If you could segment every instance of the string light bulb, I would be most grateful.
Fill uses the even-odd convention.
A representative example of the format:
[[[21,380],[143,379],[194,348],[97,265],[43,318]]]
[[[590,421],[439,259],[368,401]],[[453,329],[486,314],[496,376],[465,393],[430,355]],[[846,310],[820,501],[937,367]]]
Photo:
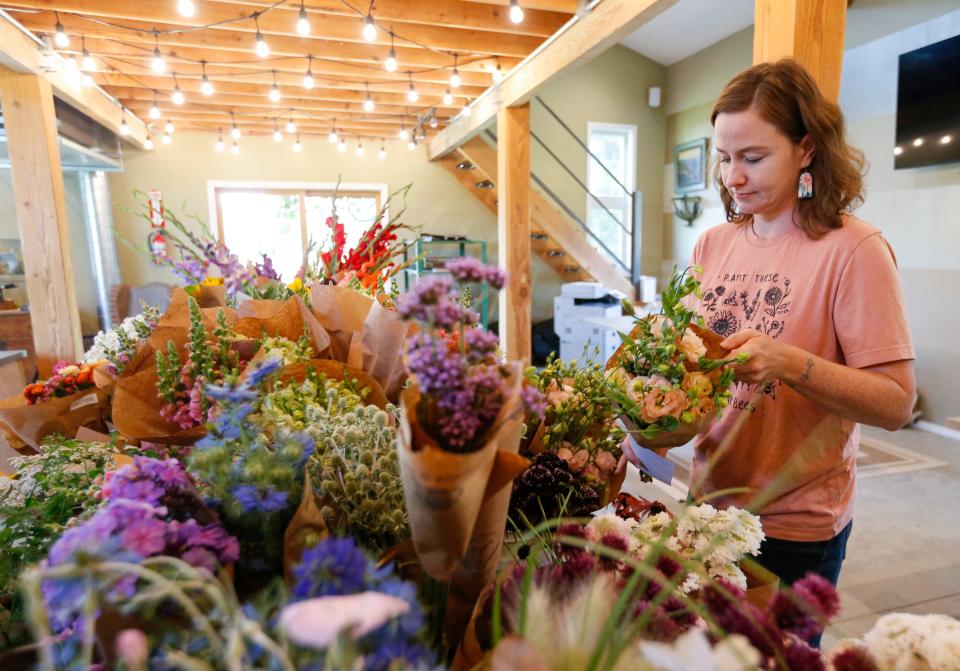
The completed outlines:
[[[455,53],[454,58],[454,67],[450,79],[450,88],[456,89],[460,87],[462,82],[460,75],[458,71],[457,55]]]
[[[66,33],[63,25],[60,20],[58,13],[55,13],[56,17],[55,32],[54,40],[56,45],[61,48],[67,48],[70,44],[70,38]]]
[[[419,96],[416,90],[412,81],[412,74],[408,73],[409,81],[409,88],[407,94],[407,100],[412,103],[417,103]]]
[[[308,18],[307,12],[304,6],[303,0],[301,0],[301,7],[298,14],[297,31],[300,35],[305,36],[311,32],[311,27]]]
[[[302,146],[299,135],[298,135],[296,139],[296,141],[293,146],[293,151],[298,153],[302,151]]]
[[[239,148],[239,144],[238,146],[237,142],[233,142],[232,146],[231,147],[231,153],[235,155],[239,154],[240,149]]]
[[[409,137],[408,131],[402,125],[398,135],[400,140],[403,141],[407,140]]]
[[[362,143],[362,141],[358,140],[358,145],[356,151],[356,155],[361,158],[364,154],[364,149]]]
[[[328,135],[328,140],[331,144],[335,144],[338,140],[338,136],[335,129],[335,125]]]
[[[153,140],[148,136],[145,141],[144,144],[145,149],[151,151],[153,150],[155,146]]]
[[[466,118],[466,117],[470,117],[472,111],[471,108],[470,101],[467,101],[467,102],[464,106],[461,111],[462,116]]]
[[[407,144],[409,150],[412,151],[416,148],[416,142],[412,139],[408,142],[408,146]]]
[[[337,146],[338,151],[342,153],[346,151],[347,147],[346,142],[342,139],[340,139]]]
[[[391,42],[391,46],[385,63],[385,67],[388,72],[395,72],[397,69],[397,63],[396,52],[394,46],[394,34],[392,30],[390,32]]]
[[[282,142],[283,136],[279,129],[275,119],[274,123],[274,127],[273,138],[275,142]]]
[[[185,96],[180,88],[178,83],[175,83],[175,88],[172,94],[171,98],[173,103],[179,106],[184,104],[185,100]]]
[[[276,69],[273,72],[273,84],[271,89],[269,93],[269,99],[275,103],[280,101],[281,97],[281,93],[278,87],[277,82]]]
[[[164,145],[165,144],[169,145],[171,142],[171,135],[167,132],[165,132],[162,137],[162,141]]]
[[[377,31],[372,14],[368,14],[364,20],[364,23],[362,31],[362,35],[365,40],[369,42],[374,42],[377,37]]]
[[[443,103],[448,106],[453,104],[454,99],[448,87],[443,97]]]
[[[157,95],[155,90],[153,102],[149,111],[149,117],[152,119],[158,119],[162,116],[159,108],[157,104]]]
[[[438,126],[438,121],[435,115],[433,116],[432,116],[429,122],[429,126],[433,129],[437,128]]]
[[[153,53],[151,64],[151,68],[155,73],[160,74],[164,73],[166,70],[166,63],[159,49],[158,42],[159,37],[157,32],[154,33],[155,39],[155,46]]]
[[[512,23],[519,24],[523,22],[524,18],[524,14],[523,10],[519,5],[518,0],[510,0],[509,17]]]
[[[378,152],[378,159],[382,160],[386,158],[386,153],[384,145],[382,143],[380,148]]]
[[[215,151],[219,152],[223,152],[225,148],[225,145],[223,141],[222,128],[220,128],[219,131],[218,139],[215,145]]]
[[[94,59],[85,46],[85,39],[82,37],[82,70],[89,72],[93,72],[97,70],[96,63]]]
[[[496,68],[493,72],[493,79],[494,83],[500,83],[503,78],[503,74],[501,66],[498,60]]]
[[[202,76],[201,91],[203,95],[207,96],[211,96],[214,92],[214,88],[207,75],[205,69],[206,61],[201,61],[202,71]]]
[[[178,0],[178,10],[181,15],[185,17],[192,17],[195,13],[195,6],[192,0]]]
[[[260,14],[254,14],[254,18],[256,27],[256,37],[255,52],[259,57],[264,58],[268,57],[270,53],[269,47],[260,29],[258,19]]]
[[[315,82],[314,78],[312,74],[312,56],[308,55],[308,67],[306,72],[304,76],[302,84],[304,88],[308,90],[312,90],[315,86]]]
[[[286,132],[291,135],[297,131],[297,127],[293,119],[293,111],[294,110],[290,109],[290,118],[286,125]]]
[[[233,111],[231,111],[230,114],[232,122],[231,137],[235,140],[240,139],[241,135],[241,131],[237,125]]]
[[[164,129],[166,134],[172,134],[175,130],[174,126],[171,121],[167,120],[164,126]]]
[[[369,86],[367,82],[365,82],[365,86],[367,90],[366,94],[366,98],[363,104],[364,110],[368,112],[372,112],[375,108],[374,101],[373,101],[369,90]]]
[[[125,118],[123,118],[120,127],[119,131],[121,136],[130,136],[130,129],[128,124]]]

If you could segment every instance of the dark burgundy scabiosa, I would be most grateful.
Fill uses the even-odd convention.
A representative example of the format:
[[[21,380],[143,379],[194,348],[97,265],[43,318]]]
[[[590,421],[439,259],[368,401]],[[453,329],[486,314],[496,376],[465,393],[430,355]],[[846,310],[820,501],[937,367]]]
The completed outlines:
[[[879,671],[879,668],[867,649],[860,646],[846,646],[838,651],[830,653],[830,664],[833,671]]]
[[[740,634],[746,637],[755,648],[766,658],[774,657],[783,635],[769,620],[765,614],[745,600],[744,592],[730,582],[721,579],[705,584],[700,593],[702,603],[706,607],[710,621],[714,623],[727,634]]]
[[[839,611],[839,599],[834,586],[819,575],[810,574],[794,583],[791,590],[778,592],[771,604],[770,609],[771,618],[784,633],[792,634],[803,640],[807,640],[822,632],[827,621]]]
[[[600,539],[600,543],[604,546],[619,553],[626,554],[628,550],[628,544],[626,539],[621,535],[617,533],[606,533]],[[606,570],[617,570],[624,564],[620,560],[602,555],[598,555],[598,559],[602,568]]]
[[[532,463],[514,482],[510,508],[511,514],[519,522],[521,512],[532,524],[563,515],[576,517],[588,514],[600,507],[600,494],[594,489],[582,483],[571,470],[569,464],[564,460],[551,453],[541,453],[535,457]],[[564,500],[566,500],[566,509],[562,510]]]
[[[786,643],[783,650],[783,655],[786,666],[791,671],[826,671],[826,665],[822,655],[819,650],[813,648],[803,641],[793,636],[788,636]]]

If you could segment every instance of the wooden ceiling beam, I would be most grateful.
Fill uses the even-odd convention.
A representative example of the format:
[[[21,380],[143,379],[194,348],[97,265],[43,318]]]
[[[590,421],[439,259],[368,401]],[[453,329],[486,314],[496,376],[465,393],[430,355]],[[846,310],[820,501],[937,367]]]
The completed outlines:
[[[184,104],[199,107],[228,107],[259,108],[279,113],[291,109],[318,110],[336,113],[348,113],[364,116],[376,115],[381,112],[400,115],[412,119],[426,113],[432,107],[442,117],[451,117],[460,111],[460,107],[446,107],[440,104],[434,106],[412,106],[395,102],[378,101],[373,112],[366,112],[363,108],[363,98],[348,99],[326,98],[321,95],[314,97],[284,97],[277,103],[273,103],[263,96],[220,94],[208,98],[198,95],[189,96]],[[111,94],[122,100],[139,100],[152,103],[154,98],[152,90],[148,89],[128,87],[110,87]],[[170,96],[161,94],[157,98],[158,106],[178,107],[170,100]]]
[[[512,71],[495,90],[490,90],[477,100],[469,117],[460,117],[430,142],[427,155],[432,160],[445,155],[477,134],[494,119],[502,108],[521,105],[527,102],[537,90],[574,65],[588,61],[631,33],[677,2],[677,0],[606,0],[596,5],[592,11],[550,40],[534,55]]]
[[[442,50],[466,54],[473,53],[522,57],[536,49],[551,32],[541,36],[515,35],[478,30],[381,21],[377,37],[371,44],[361,35],[362,19],[330,15],[313,27],[311,35],[302,38],[296,31],[295,11],[289,17],[273,10],[259,17],[259,28],[269,43],[282,40],[292,40],[299,43],[301,53],[308,50],[307,44],[316,40],[331,40],[389,47],[390,41],[388,30],[393,29],[398,36],[396,40],[401,46]],[[8,0],[4,0],[4,6],[13,8],[41,9],[53,19],[53,11],[61,12],[60,19],[68,33],[86,34],[88,26],[97,24],[78,15],[107,19],[149,31],[205,26],[216,22],[237,21],[200,30],[177,34],[178,38],[202,36],[205,40],[219,34],[248,42],[252,52],[256,25],[247,9],[205,1],[198,4],[195,16],[189,18],[176,15],[172,3],[155,1],[132,3],[127,0]]]
[[[389,73],[380,65],[325,59],[314,59],[310,66],[316,79],[328,75],[355,81],[365,80],[406,86],[408,79],[405,72]],[[145,70],[152,74],[150,67],[152,48],[145,45],[126,45],[104,38],[87,37],[85,41],[87,49],[95,59],[103,59],[121,70]],[[228,74],[235,77],[239,73],[261,74],[275,68],[280,76],[285,73],[295,77],[300,81],[307,68],[307,59],[303,56],[271,59],[267,69],[262,61],[254,61],[223,65],[212,62],[207,62],[206,71],[211,79],[221,75]],[[167,56],[170,70],[184,75],[201,76],[202,72],[200,61],[221,55],[206,49],[179,47],[176,57]],[[447,59],[437,60],[434,70],[421,70],[411,73],[414,83],[433,83],[445,89],[449,81],[450,73],[445,67],[448,63]],[[471,89],[478,94],[492,84],[491,72],[459,68],[463,89]],[[71,44],[71,48],[58,51],[65,55],[80,55],[80,44]],[[225,51],[222,55],[229,59],[235,59],[236,55]]]
[[[101,89],[84,87],[78,78],[71,77],[64,69],[50,71],[51,57],[45,48],[4,17],[0,15],[0,68],[6,67],[21,73],[31,73],[46,79],[52,87],[55,95],[106,128],[118,133],[124,117],[119,103]],[[146,127],[140,119],[128,118],[129,133],[127,141],[142,147],[147,137]]]
[[[341,41],[274,36],[268,41],[272,53],[268,59],[261,59],[254,54],[255,43],[254,34],[222,31],[197,31],[179,34],[160,34],[158,40],[163,57],[176,59],[180,48],[201,49],[210,57],[200,59],[232,65],[237,53],[245,55],[240,60],[243,64],[270,69],[274,60],[289,57],[300,58],[305,64],[308,53],[316,59],[331,59],[335,61],[360,63],[385,72],[384,63],[388,54],[388,48],[366,43],[345,43]],[[67,16],[62,18],[68,34],[117,40],[128,45],[140,44],[149,46],[151,53],[154,45],[153,29],[177,28],[173,25],[126,21],[124,25],[139,28],[148,32],[135,32]],[[419,48],[398,45],[396,49],[398,64],[397,77],[404,77],[406,72],[427,68],[452,68],[452,57]],[[462,70],[484,71],[496,61],[500,62],[503,70],[507,71],[522,59],[495,55],[464,53]],[[51,12],[33,13],[18,12],[13,15],[16,20],[30,30],[39,33],[53,34],[57,20]]]
[[[525,13],[529,10],[549,11],[562,13],[570,15],[576,13],[584,2],[583,0],[520,0],[520,5],[524,9]],[[511,0],[471,0],[472,3],[503,6],[509,6]]]
[[[175,83],[172,75],[158,75],[147,67],[139,68],[124,67],[113,71],[104,69],[96,73],[92,73],[96,81],[111,86],[126,86],[162,90],[174,90]],[[302,87],[302,75],[278,72],[276,80],[281,92],[309,97],[318,89],[335,90],[348,93],[365,93],[368,89],[364,82],[322,77],[315,73],[315,88],[310,90]],[[217,91],[267,95],[274,81],[272,72],[252,72],[242,78],[210,75],[208,67],[208,78]],[[405,82],[369,82],[369,90],[375,101],[378,95],[399,96],[406,100],[409,84]],[[176,81],[184,92],[200,90],[202,79],[200,75],[181,73],[178,69],[176,73]],[[441,98],[448,86],[432,83],[414,82],[419,96]],[[486,89],[478,87],[461,87],[450,92],[462,104],[465,100],[475,98]],[[103,60],[104,65],[113,66],[113,61]]]
[[[575,10],[568,12],[549,9],[535,9],[523,0],[525,14],[523,23],[513,25],[508,14],[509,1],[499,4],[482,4],[460,0],[432,0],[428,2],[412,2],[408,0],[377,0],[374,9],[374,17],[378,23],[382,20],[419,24],[437,25],[515,34],[549,36],[561,27]],[[328,14],[343,15],[354,18],[359,16],[339,0],[306,0],[304,4],[312,24],[314,20],[323,21]],[[245,6],[252,9],[263,6],[263,1],[247,0],[217,0],[222,4]],[[296,22],[295,4],[288,7]]]

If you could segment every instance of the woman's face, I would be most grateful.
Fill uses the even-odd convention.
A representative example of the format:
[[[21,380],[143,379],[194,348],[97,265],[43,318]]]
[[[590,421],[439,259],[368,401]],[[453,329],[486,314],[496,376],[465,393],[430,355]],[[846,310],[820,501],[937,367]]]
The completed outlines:
[[[799,174],[810,162],[812,155],[812,144],[807,137],[798,145],[751,109],[740,112],[719,114],[715,120],[714,147],[718,157],[723,184],[732,196],[740,212],[770,219],[788,209],[792,210],[796,204]]]

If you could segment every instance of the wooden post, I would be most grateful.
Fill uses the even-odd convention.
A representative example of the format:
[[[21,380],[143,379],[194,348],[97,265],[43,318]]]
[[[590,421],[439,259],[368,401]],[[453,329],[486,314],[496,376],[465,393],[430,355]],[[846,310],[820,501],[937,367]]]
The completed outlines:
[[[499,310],[500,340],[509,359],[522,360],[529,365],[532,356],[531,309],[532,304],[530,195],[531,187],[530,164],[530,114],[529,103],[514,107],[505,107],[497,114],[498,160],[497,186],[499,195],[498,216],[499,265],[509,273],[508,286],[500,293]]]
[[[0,96],[7,133],[16,211],[20,232],[36,357],[41,376],[48,376],[57,360],[76,361],[82,354],[80,321],[74,288],[75,281],[70,254],[69,230],[52,89],[48,81],[38,75],[22,74],[0,68]]]
[[[834,102],[838,101],[840,85],[843,54],[847,0],[755,0],[754,64],[790,57],[797,60],[808,70],[817,82],[823,95]]]

